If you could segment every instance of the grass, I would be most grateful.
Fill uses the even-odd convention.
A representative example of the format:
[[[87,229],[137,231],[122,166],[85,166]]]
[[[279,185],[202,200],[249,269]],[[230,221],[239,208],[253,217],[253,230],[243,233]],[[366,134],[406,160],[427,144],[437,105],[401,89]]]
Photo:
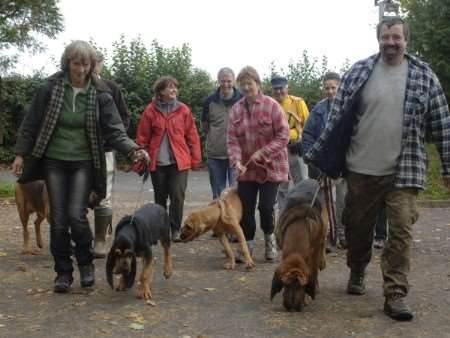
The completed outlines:
[[[0,184],[0,198],[5,198],[14,197],[15,187],[15,183],[13,182],[5,182],[1,181]]]
[[[426,190],[420,193],[419,198],[421,200],[446,200],[450,199],[450,195],[447,188],[443,186],[443,183],[441,173],[441,164],[438,152],[433,144],[427,144],[427,151],[429,159],[428,168],[427,179],[427,183]]]

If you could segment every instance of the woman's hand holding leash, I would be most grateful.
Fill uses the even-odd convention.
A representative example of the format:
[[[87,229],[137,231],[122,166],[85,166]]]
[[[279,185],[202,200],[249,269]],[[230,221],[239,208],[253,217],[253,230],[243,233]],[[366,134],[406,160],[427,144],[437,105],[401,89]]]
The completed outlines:
[[[242,165],[242,164],[239,160],[236,164],[237,176],[241,176],[241,175],[245,174],[245,173],[247,170],[246,166]]]
[[[18,177],[22,174],[23,166],[23,157],[20,155],[16,155],[16,156],[12,165],[12,173],[17,177]]]

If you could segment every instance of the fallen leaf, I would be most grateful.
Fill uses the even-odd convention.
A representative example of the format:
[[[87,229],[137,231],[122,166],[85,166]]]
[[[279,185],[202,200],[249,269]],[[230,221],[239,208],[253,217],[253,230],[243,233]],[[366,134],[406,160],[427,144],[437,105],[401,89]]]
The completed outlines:
[[[16,270],[19,271],[24,272],[28,271],[27,270],[26,266],[22,265],[21,265],[19,266],[18,266]]]
[[[75,302],[74,305],[77,306],[83,306],[87,304],[87,302],[85,301],[81,301],[83,302]]]
[[[148,305],[152,306],[156,306],[156,303],[155,302],[151,300],[147,300],[146,303]]]
[[[246,277],[242,277],[238,278],[239,281],[244,282],[246,281]]]
[[[8,256],[7,255],[7,253],[2,251],[0,251],[0,257]]]
[[[137,323],[131,323],[129,327],[134,330],[144,330],[144,325]]]
[[[204,288],[205,291],[213,292],[218,290],[215,288]]]
[[[5,325],[4,324],[0,324],[0,327],[5,327]]]

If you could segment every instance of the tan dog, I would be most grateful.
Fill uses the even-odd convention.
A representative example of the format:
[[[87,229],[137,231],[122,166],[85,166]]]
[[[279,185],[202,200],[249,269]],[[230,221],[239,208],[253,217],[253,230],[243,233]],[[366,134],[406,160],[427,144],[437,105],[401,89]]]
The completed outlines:
[[[37,246],[42,249],[43,243],[41,233],[41,224],[44,219],[49,220],[49,202],[46,187],[44,181],[36,181],[24,184],[16,183],[15,188],[15,199],[19,215],[23,228],[23,253],[28,254],[38,254],[39,250],[30,250],[28,224],[29,218],[32,213],[36,213],[37,217],[35,221],[35,230]]]
[[[183,242],[191,241],[210,230],[217,236],[223,246],[228,259],[224,266],[225,269],[235,269],[235,257],[226,234],[234,235],[238,240],[245,260],[246,268],[250,269],[254,267],[254,263],[250,255],[248,247],[239,223],[242,217],[242,204],[235,188],[230,188],[223,191],[219,198],[213,201],[207,206],[198,209],[194,211],[187,217],[181,230],[180,237]]]
[[[289,206],[281,213],[277,226],[277,240],[282,250],[282,261],[274,273],[271,291],[271,299],[283,289],[283,305],[288,310],[301,311],[305,303],[305,294],[308,294],[313,300],[318,289],[318,272],[326,267],[326,243],[328,219],[322,196],[317,198],[313,207],[311,207],[311,194],[307,194],[306,198],[299,198],[303,194],[297,194],[296,199],[290,201]],[[303,185],[299,190],[306,187],[308,191],[319,186],[311,182],[302,181],[299,185]]]

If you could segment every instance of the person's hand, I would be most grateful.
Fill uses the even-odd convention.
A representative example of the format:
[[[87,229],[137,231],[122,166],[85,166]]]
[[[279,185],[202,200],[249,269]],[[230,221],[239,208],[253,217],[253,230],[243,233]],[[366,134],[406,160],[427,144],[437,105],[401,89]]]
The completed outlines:
[[[256,162],[260,162],[263,158],[262,152],[261,150],[257,150],[251,157],[251,161]]]
[[[448,190],[450,193],[450,177],[443,177],[443,181],[444,185]]]
[[[12,165],[12,173],[17,177],[18,177],[22,174],[23,166],[23,157],[20,155],[16,155],[16,156]]]
[[[150,159],[148,153],[143,149],[139,149],[135,151],[134,151],[131,157],[134,163],[139,162],[145,162],[143,163],[148,164],[150,163]]]
[[[239,160],[236,164],[236,166],[237,176],[241,176],[241,175],[245,174],[245,173],[247,170],[248,169],[244,166],[242,164]]]

